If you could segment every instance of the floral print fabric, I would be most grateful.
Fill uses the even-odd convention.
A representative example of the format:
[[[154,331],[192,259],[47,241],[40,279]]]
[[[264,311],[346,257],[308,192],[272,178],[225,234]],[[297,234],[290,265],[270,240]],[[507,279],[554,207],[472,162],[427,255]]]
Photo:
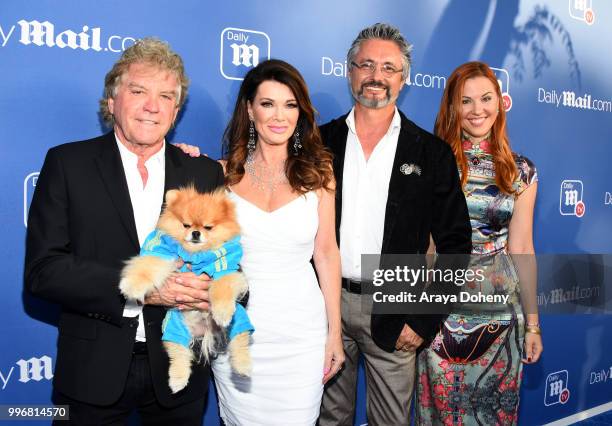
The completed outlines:
[[[487,271],[485,282],[465,284],[471,286],[479,285],[477,290],[487,294],[503,292],[510,295],[507,305],[460,305],[453,310],[430,345],[418,354],[417,376],[416,423],[420,425],[442,425],[453,426],[476,425],[516,425],[522,374],[522,346],[524,334],[524,321],[521,309],[516,275],[509,256],[504,255],[508,240],[508,230],[516,198],[530,185],[537,180],[537,171],[526,157],[514,156],[519,174],[513,185],[514,194],[504,194],[496,185],[493,158],[488,149],[487,140],[477,144],[464,141],[469,168],[468,180],[464,189],[469,211],[472,230],[473,254],[483,255],[472,261],[471,267],[481,267]]]

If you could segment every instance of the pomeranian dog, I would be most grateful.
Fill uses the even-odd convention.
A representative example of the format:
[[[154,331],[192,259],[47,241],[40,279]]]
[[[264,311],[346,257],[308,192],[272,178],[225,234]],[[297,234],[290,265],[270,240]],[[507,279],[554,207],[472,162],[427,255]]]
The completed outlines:
[[[165,197],[166,203],[155,230],[147,237],[139,255],[129,260],[122,271],[119,287],[122,294],[128,299],[142,302],[149,293],[162,286],[167,278],[176,271],[178,259],[184,262],[181,272],[190,270],[197,274],[206,273],[212,278],[209,288],[210,311],[191,310],[187,311],[169,310],[164,321],[162,341],[169,357],[169,385],[173,393],[180,391],[187,385],[191,372],[192,360],[203,356],[208,362],[226,342],[232,368],[238,374],[249,376],[251,369],[249,338],[253,328],[244,309],[236,300],[245,294],[248,288],[246,281],[238,266],[243,252],[239,242],[240,232],[233,203],[229,200],[222,189],[212,193],[200,193],[191,187],[168,191]]]

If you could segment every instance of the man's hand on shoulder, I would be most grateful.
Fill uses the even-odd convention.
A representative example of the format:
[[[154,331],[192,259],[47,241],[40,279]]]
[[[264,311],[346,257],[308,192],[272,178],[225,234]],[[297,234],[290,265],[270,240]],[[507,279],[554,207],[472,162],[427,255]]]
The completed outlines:
[[[184,143],[177,142],[172,144],[182,150],[183,152],[191,157],[198,157],[202,155],[207,157],[209,155],[205,154],[201,154],[200,150],[198,146],[191,145]]]

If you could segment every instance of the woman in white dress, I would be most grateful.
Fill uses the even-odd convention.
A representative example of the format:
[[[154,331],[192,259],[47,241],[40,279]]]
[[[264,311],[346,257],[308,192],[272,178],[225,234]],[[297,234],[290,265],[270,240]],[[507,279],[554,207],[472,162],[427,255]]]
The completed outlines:
[[[225,133],[225,159],[226,183],[230,197],[234,200],[242,232],[244,254],[241,264],[249,285],[250,292],[247,311],[255,328],[251,348],[253,370],[250,378],[232,374],[226,354],[222,354],[212,363],[222,420],[228,425],[313,425],[317,420],[324,383],[336,374],[344,361],[340,320],[340,259],[335,234],[334,189],[331,154],[323,147],[305,82],[297,70],[282,60],[270,60],[261,63],[247,74],[241,86],[233,115]],[[312,258],[318,275],[312,268]]]

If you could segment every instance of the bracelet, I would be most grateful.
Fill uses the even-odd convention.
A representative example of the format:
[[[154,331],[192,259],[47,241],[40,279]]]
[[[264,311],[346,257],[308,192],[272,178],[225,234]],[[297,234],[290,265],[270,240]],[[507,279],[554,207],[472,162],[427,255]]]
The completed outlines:
[[[525,329],[526,333],[530,333],[534,334],[541,335],[541,331],[540,327],[531,326],[527,326]]]
[[[528,327],[535,327],[539,328],[540,326],[540,324],[538,323],[526,323],[525,326]]]

